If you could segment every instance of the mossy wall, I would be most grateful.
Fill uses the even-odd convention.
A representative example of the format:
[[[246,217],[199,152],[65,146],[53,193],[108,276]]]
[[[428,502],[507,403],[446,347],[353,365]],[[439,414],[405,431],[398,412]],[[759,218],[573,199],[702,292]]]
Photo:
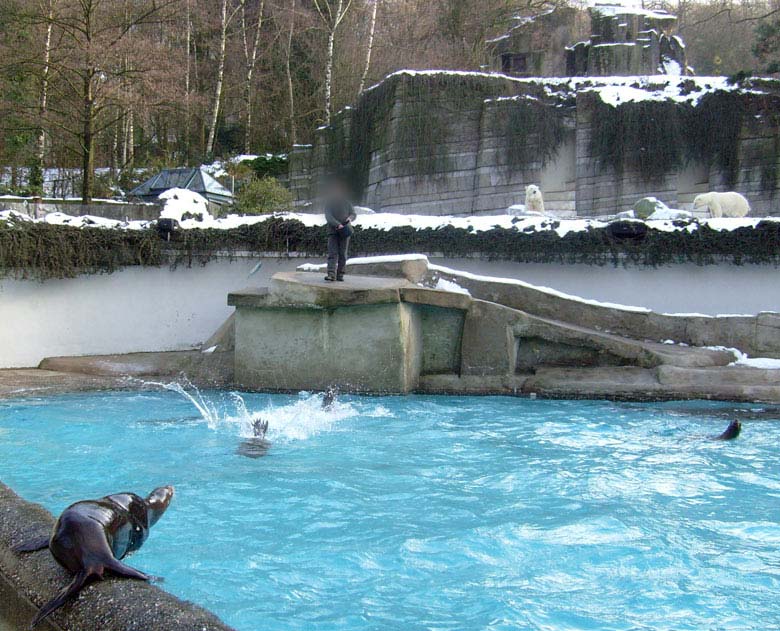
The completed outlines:
[[[598,99],[596,83],[573,86],[542,79],[514,80],[504,76],[473,73],[399,73],[365,93],[353,108],[339,114],[331,127],[320,130],[304,177],[304,160],[295,159],[291,178],[299,200],[316,198],[316,183],[325,173],[340,172],[348,175],[362,203],[377,210],[426,214],[469,214],[501,211],[524,200],[525,185],[541,183],[548,210],[594,215],[626,210],[639,198],[652,194],[671,206],[687,206],[696,194],[710,190],[739,190],[747,195],[757,214],[780,213],[778,174],[780,159],[780,83],[769,80],[748,80],[742,90],[709,92],[694,105],[681,100],[628,102],[614,108]],[[703,87],[686,78],[674,87],[681,97]]]

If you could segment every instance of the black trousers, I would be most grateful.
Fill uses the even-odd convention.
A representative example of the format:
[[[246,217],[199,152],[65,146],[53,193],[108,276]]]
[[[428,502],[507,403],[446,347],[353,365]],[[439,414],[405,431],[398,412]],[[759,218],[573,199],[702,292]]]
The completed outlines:
[[[348,254],[348,250],[350,238],[349,236],[344,236],[337,234],[328,234],[328,252],[327,267],[328,275],[338,277],[344,275],[345,267]]]

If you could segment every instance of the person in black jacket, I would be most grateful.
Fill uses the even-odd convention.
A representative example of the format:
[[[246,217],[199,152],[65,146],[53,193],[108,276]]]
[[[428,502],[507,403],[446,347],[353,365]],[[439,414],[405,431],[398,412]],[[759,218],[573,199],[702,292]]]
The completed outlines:
[[[356,219],[355,209],[349,200],[348,189],[343,180],[335,179],[330,183],[325,200],[325,216],[327,223],[328,245],[327,274],[325,281],[344,281],[344,276],[350,238],[353,232],[352,222]]]

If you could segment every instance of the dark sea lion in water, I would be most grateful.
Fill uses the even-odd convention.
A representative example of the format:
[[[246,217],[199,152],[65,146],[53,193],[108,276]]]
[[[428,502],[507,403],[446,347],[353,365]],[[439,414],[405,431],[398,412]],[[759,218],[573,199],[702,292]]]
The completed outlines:
[[[719,440],[724,441],[736,439],[741,433],[742,425],[740,421],[736,420],[731,422],[725,431],[721,434],[712,440]]]
[[[31,623],[32,628],[75,595],[91,580],[102,579],[106,570],[117,576],[149,581],[151,577],[122,563],[122,559],[140,548],[148,537],[149,531],[167,509],[174,495],[174,488],[170,486],[156,488],[145,499],[132,493],[122,493],[107,496],[97,500],[80,501],[66,508],[56,522],[50,537],[41,537],[14,547],[14,552],[31,552],[48,547],[57,562],[75,575],[72,582],[42,607]]]
[[[266,456],[272,444],[265,438],[268,428],[268,421],[255,420],[252,425],[254,437],[248,439],[240,444],[237,450],[237,454],[251,458],[258,458]]]
[[[336,390],[333,388],[328,388],[328,389],[323,396],[321,408],[324,410],[330,410],[336,399]]]

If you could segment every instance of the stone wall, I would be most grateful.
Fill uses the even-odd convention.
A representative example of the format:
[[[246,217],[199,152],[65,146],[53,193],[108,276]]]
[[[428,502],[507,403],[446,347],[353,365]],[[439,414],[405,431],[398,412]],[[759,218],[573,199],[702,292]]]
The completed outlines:
[[[34,217],[42,217],[49,213],[58,212],[74,216],[88,215],[121,221],[130,220],[144,220],[149,221],[158,219],[161,207],[159,204],[147,203],[127,203],[93,202],[89,204],[81,204],[79,200],[74,201],[57,199],[11,198],[0,199],[0,210],[13,210]]]
[[[295,146],[290,159],[290,186],[300,205],[316,199],[322,176],[335,171],[365,171],[358,188],[361,204],[383,212],[466,215],[503,213],[509,205],[523,203],[525,185],[541,184],[547,210],[560,214],[597,215],[624,211],[643,196],[653,195],[671,206],[687,208],[696,194],[710,190],[730,190],[727,180],[712,160],[669,167],[663,175],[649,182],[647,174],[625,164],[618,174],[591,153],[592,120],[598,89],[614,87],[615,78],[593,79],[586,83],[567,83],[560,80],[522,79],[479,73],[400,73],[391,76],[334,119],[333,126],[319,129],[312,146]],[[780,214],[780,186],[777,175],[780,156],[780,130],[766,117],[750,115],[742,129],[739,142],[739,170],[735,189],[746,194],[756,215]],[[549,149],[549,142],[540,144],[537,119],[549,111],[556,113],[563,132],[551,155],[542,155],[542,146]],[[693,89],[706,90],[709,82],[718,83],[720,79],[660,78],[684,97]],[[520,109],[529,120],[525,133],[515,133],[504,122],[508,112],[517,127]],[[363,127],[353,134],[358,117],[376,116],[368,138]],[[764,80],[759,87],[763,91],[780,92],[779,82]],[[757,101],[759,97],[737,90],[726,94]],[[369,148],[360,155],[354,148],[359,141]],[[409,130],[421,129],[428,143]],[[668,100],[669,112],[679,104]],[[758,103],[758,111],[769,109]],[[519,163],[516,156],[526,153]]]

